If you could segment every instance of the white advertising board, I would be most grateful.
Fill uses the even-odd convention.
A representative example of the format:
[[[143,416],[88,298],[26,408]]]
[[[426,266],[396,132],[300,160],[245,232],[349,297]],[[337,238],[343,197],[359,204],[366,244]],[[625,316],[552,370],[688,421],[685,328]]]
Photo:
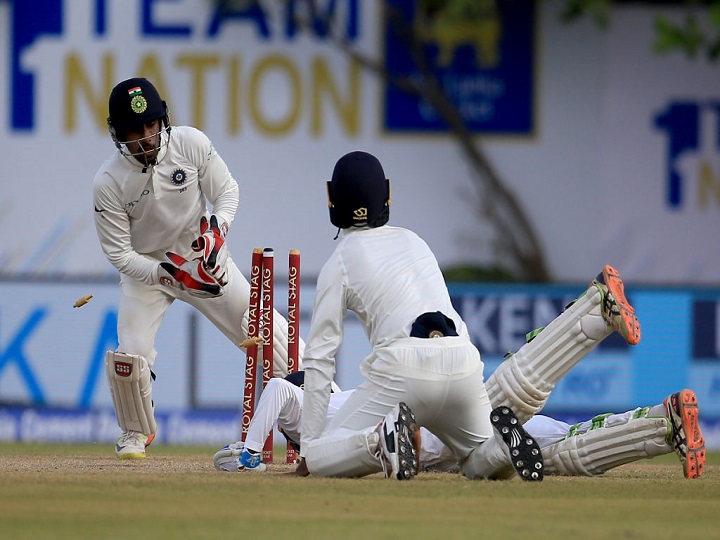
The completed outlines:
[[[153,79],[168,102],[173,123],[195,125],[206,131],[240,183],[241,205],[228,241],[242,269],[247,268],[252,247],[270,245],[280,252],[301,248],[308,277],[316,274],[332,248],[334,232],[327,217],[325,184],[337,159],[348,150],[363,149],[378,155],[393,183],[392,223],[412,227],[428,241],[444,267],[464,263],[494,264],[497,260],[492,231],[478,212],[478,194],[471,171],[454,140],[444,132],[416,130],[398,133],[385,130],[384,83],[371,72],[356,66],[320,31],[301,32],[283,9],[223,19],[206,0],[28,0],[0,3],[0,71],[10,75],[0,79],[0,141],[3,166],[0,175],[0,275],[115,275],[99,249],[92,222],[91,181],[96,169],[113,150],[105,125],[108,90],[121,79],[141,74]],[[704,61],[690,62],[677,55],[657,56],[652,50],[654,9],[617,8],[608,31],[599,30],[588,20],[567,27],[558,22],[559,1],[539,3],[533,21],[534,41],[531,88],[533,114],[531,133],[477,137],[494,166],[524,207],[542,242],[552,276],[558,281],[585,282],[609,261],[630,281],[646,283],[717,284],[720,252],[712,248],[720,222],[720,175],[718,143],[720,70]],[[339,28],[358,51],[380,59],[386,53],[378,1],[325,2]],[[457,50],[453,61],[459,62],[464,52]],[[289,2],[298,10],[304,2]]]

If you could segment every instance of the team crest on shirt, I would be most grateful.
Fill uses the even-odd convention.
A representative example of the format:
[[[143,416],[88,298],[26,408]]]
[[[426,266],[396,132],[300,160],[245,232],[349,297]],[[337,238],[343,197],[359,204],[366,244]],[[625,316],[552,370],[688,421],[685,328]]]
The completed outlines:
[[[182,169],[177,169],[173,172],[172,179],[173,184],[180,186],[181,185],[186,181],[186,176],[187,178],[186,172]]]

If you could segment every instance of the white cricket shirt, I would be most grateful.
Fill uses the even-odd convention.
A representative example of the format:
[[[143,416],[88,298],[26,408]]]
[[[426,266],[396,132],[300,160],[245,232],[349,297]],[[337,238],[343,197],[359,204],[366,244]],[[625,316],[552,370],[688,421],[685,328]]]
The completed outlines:
[[[324,428],[331,383],[335,375],[335,359],[343,337],[343,320],[349,310],[355,313],[362,324],[373,350],[386,346],[399,339],[408,337],[412,324],[418,316],[426,312],[440,311],[453,320],[460,335],[467,335],[466,327],[452,305],[449,293],[435,256],[425,242],[411,230],[386,225],[378,228],[343,229],[338,246],[320,271],[318,279],[311,326],[303,358],[303,365],[306,372],[302,435],[303,441],[319,437]],[[370,369],[371,356],[363,362],[363,369]],[[307,384],[312,377],[313,388]]]
[[[189,126],[173,126],[169,135],[162,131],[163,143],[169,136],[169,143],[160,150],[156,165],[145,167],[134,158],[129,158],[116,151],[100,168],[94,177],[94,214],[97,233],[104,255],[120,272],[147,284],[158,284],[157,273],[159,262],[165,261],[164,252],[172,251],[190,259],[193,254],[190,244],[199,236],[199,224],[202,216],[209,216],[207,202],[221,224],[231,225],[239,202],[239,189],[227,166],[204,133]]]

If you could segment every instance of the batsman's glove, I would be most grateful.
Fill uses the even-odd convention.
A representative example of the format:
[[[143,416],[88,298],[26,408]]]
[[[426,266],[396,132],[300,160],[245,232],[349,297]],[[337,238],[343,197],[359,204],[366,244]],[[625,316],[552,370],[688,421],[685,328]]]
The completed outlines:
[[[161,262],[158,272],[159,282],[166,286],[177,288],[199,298],[210,298],[217,297],[223,294],[223,288],[213,275],[207,271],[201,258],[188,261],[181,256],[172,252],[166,252],[166,256],[169,262]]]
[[[200,253],[204,264],[206,268],[222,286],[227,285],[227,276],[226,265],[228,254],[225,238],[227,231],[226,223],[220,228],[216,215],[211,215],[209,223],[205,216],[201,217],[200,226],[201,237],[192,242],[191,246],[194,251]]]
[[[224,447],[213,455],[213,461],[215,468],[220,471],[229,471],[233,472],[241,470],[242,467],[239,463],[239,458],[244,448],[244,443],[238,441]]]

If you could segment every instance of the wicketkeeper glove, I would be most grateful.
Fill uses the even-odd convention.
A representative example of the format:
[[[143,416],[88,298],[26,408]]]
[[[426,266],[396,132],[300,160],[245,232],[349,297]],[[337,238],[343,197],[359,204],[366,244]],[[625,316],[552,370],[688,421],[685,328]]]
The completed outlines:
[[[227,285],[227,279],[226,264],[228,256],[228,252],[225,240],[227,230],[226,223],[220,228],[216,216],[212,215],[209,222],[204,216],[201,218],[200,227],[201,236],[192,242],[191,246],[194,251],[201,253],[203,262],[208,270],[222,286]]]
[[[191,295],[202,298],[208,298],[217,297],[223,294],[223,288],[213,275],[207,271],[201,258],[188,261],[181,256],[172,252],[166,252],[166,256],[169,262],[162,262],[158,271],[160,283],[166,286],[177,288],[186,292]]]

